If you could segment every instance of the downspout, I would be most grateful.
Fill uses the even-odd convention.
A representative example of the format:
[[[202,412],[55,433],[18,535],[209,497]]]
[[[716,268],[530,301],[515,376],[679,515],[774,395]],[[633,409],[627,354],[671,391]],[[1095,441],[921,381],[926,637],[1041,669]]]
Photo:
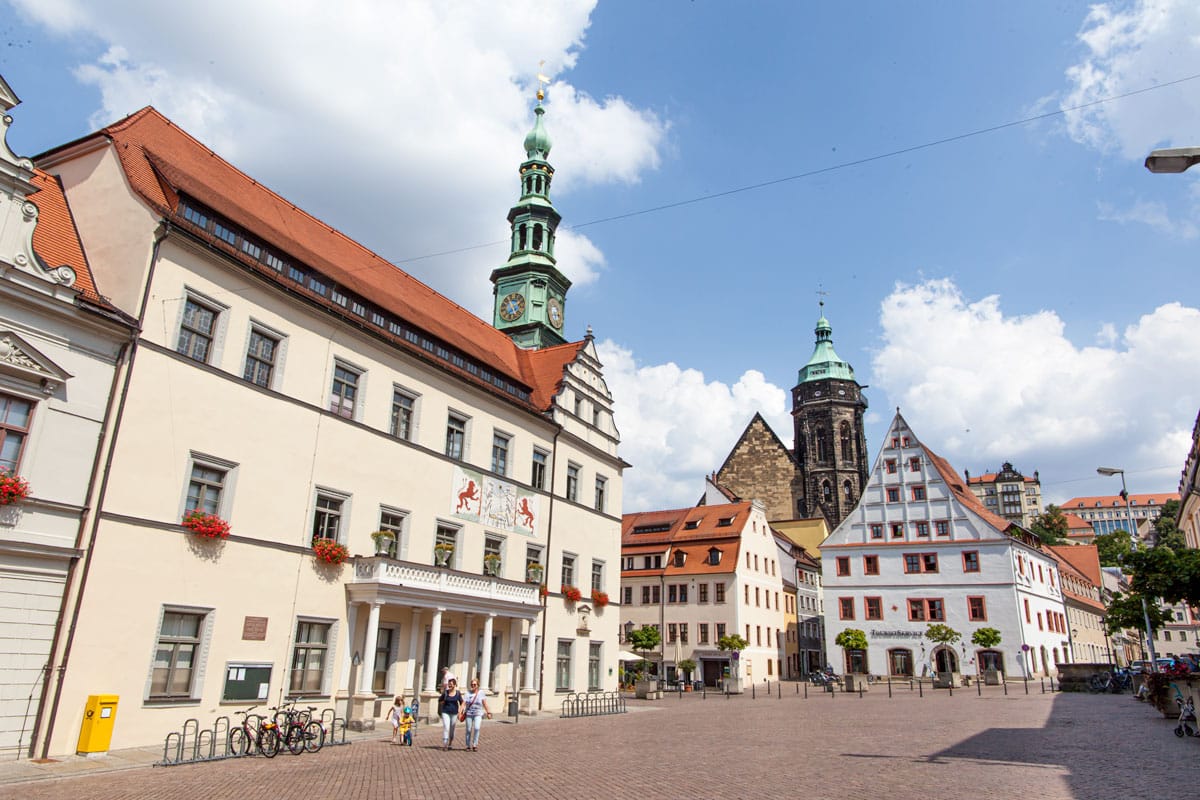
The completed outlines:
[[[659,628],[662,633],[660,636],[660,661],[659,665],[660,669],[659,680],[661,681],[665,680],[665,635],[666,631],[665,618],[665,599],[666,595],[665,586],[665,568],[660,577],[660,601],[659,605],[660,615],[660,623]]]
[[[96,544],[101,511],[104,505],[114,455],[129,391],[134,363],[138,349],[138,338],[144,322],[148,301],[160,252],[160,245],[170,231],[170,223],[164,219],[155,234],[147,277],[138,317],[137,331],[131,336],[131,344],[112,433],[112,437],[105,459],[103,477],[91,520],[91,528],[79,586],[76,596],[65,646],[59,670],[61,676],[65,676]],[[50,709],[41,757],[48,758],[50,745],[62,694],[63,678],[57,681],[53,702]],[[113,399],[110,395],[109,408]]]
[[[551,458],[551,478],[549,510],[547,524],[546,557],[546,569],[549,566],[553,533],[553,521],[557,466],[557,444],[563,429],[559,423],[553,439]],[[541,641],[541,651],[539,657],[538,688],[538,707],[539,711],[543,710],[544,702],[544,673],[546,646],[547,612],[547,603],[543,597]],[[544,574],[544,579],[548,582],[549,576]],[[530,649],[529,657],[533,657]]]
[[[93,495],[99,473],[100,458],[105,449],[113,406],[126,362],[126,357],[137,338],[138,332],[134,329],[130,334],[130,341],[121,344],[114,366],[114,371],[100,429],[85,497],[85,506],[81,509],[74,548],[80,550],[83,543],[91,509],[86,503]],[[59,650],[64,621],[66,617],[72,588],[80,558],[76,556],[70,560],[50,648],[50,658],[45,668],[46,675],[34,720],[33,730],[27,756],[32,758],[37,748],[41,723],[49,695],[49,683],[54,672],[59,673],[54,680],[56,699],[65,666],[65,660],[56,670],[53,666],[55,655]],[[46,740],[50,738],[48,730]]]

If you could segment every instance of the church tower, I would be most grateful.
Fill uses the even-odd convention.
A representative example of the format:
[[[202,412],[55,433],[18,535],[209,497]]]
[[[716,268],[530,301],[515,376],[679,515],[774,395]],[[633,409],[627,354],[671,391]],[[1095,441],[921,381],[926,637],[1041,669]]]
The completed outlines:
[[[554,170],[547,160],[551,147],[551,140],[543,125],[543,91],[539,87],[534,126],[524,139],[526,159],[519,167],[521,185],[519,201],[508,213],[511,230],[510,256],[505,265],[494,270],[490,277],[494,285],[494,327],[504,332],[521,348],[536,349],[561,344],[566,341],[562,334],[565,309],[565,295],[571,283],[557,268],[554,252],[555,234],[561,218],[551,202],[549,193]]]
[[[833,349],[831,324],[824,316],[821,302],[821,315],[815,327],[816,341],[812,357],[799,372],[798,383],[792,391],[795,434],[795,456],[803,494],[801,515],[807,517],[824,516],[832,531],[857,504],[867,480],[868,472],[864,419],[867,403],[850,364],[840,359]]]

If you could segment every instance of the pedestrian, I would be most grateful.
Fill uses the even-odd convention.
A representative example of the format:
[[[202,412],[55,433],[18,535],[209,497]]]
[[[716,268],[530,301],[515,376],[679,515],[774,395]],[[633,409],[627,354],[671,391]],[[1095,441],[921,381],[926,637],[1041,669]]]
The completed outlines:
[[[415,719],[411,707],[405,705],[399,728],[402,738],[401,746],[407,746],[411,747],[413,744],[413,736],[412,729],[415,724]]]
[[[464,708],[460,715],[460,719],[465,721],[466,727],[466,749],[477,752],[481,723],[484,716],[490,720],[492,715],[486,703],[487,691],[479,687],[479,679],[475,678],[470,681],[468,692],[464,696]]]
[[[405,710],[403,696],[396,696],[393,705],[389,711],[388,720],[392,727],[392,744],[396,744],[400,734],[400,726]]]
[[[457,680],[453,677],[447,677],[446,685],[439,697],[440,714],[443,727],[443,744],[445,751],[452,748],[455,730],[464,697],[457,687]]]

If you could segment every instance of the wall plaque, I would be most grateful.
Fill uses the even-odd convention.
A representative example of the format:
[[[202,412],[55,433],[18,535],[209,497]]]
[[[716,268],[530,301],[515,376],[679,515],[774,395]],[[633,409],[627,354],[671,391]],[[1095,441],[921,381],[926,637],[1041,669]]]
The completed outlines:
[[[249,641],[265,641],[268,625],[268,617],[246,616],[244,619],[242,639]]]

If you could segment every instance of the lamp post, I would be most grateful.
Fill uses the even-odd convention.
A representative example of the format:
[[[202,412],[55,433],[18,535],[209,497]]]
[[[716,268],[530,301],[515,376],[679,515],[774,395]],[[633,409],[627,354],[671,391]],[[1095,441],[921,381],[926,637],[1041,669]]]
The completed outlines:
[[[1120,475],[1122,486],[1122,496],[1124,500],[1128,520],[1131,528],[1130,532],[1131,550],[1137,550],[1137,526],[1132,513],[1130,499],[1125,480],[1125,473],[1123,469],[1107,467],[1097,467],[1097,473],[1107,476]],[[1146,598],[1142,596],[1142,602],[1145,630],[1145,639],[1149,653],[1150,671],[1157,672],[1156,656],[1154,648]],[[1195,157],[1200,158],[1200,148],[1194,148],[1196,152]],[[1149,158],[1146,163],[1149,169]],[[1180,169],[1174,171],[1184,171]]]

